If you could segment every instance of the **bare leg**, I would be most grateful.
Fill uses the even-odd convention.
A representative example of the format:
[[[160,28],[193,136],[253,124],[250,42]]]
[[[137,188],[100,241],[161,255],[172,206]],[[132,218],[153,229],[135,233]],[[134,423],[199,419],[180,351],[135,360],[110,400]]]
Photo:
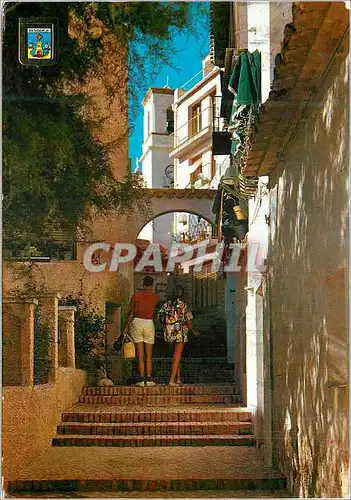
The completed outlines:
[[[145,344],[146,350],[147,360],[146,365],[147,377],[151,377],[152,375],[152,356],[153,344],[147,344],[147,343]]]
[[[170,378],[170,383],[174,383],[175,382],[175,378],[179,368],[180,370],[180,363],[183,349],[184,349],[184,342],[180,342],[175,344],[173,361],[171,373]]]
[[[181,382],[181,378],[180,367],[180,363],[179,365],[176,376],[176,382],[180,384]]]
[[[144,360],[144,343],[142,342],[134,344],[136,345],[137,356],[138,358],[138,366],[140,378],[143,378],[144,376],[145,369]]]

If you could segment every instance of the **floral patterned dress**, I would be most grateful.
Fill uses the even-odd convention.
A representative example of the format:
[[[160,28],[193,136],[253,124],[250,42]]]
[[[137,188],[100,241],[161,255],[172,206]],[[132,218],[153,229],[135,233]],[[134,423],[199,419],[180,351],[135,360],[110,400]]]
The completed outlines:
[[[188,342],[188,329],[187,322],[193,318],[192,313],[185,302],[180,299],[173,300],[175,301],[170,300],[165,303],[161,308],[159,312],[159,319],[164,325],[164,338],[166,342]]]

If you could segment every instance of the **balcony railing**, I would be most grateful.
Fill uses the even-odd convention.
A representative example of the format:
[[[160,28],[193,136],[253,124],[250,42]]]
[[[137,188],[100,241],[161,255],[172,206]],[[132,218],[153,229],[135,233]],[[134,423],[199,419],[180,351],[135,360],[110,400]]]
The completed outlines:
[[[169,135],[170,140],[169,149],[170,152],[183,145],[185,146],[190,140],[195,138],[206,131],[211,132],[222,132],[226,130],[226,125],[223,118],[220,117],[221,96],[211,96],[211,104],[205,108],[198,114],[190,119],[182,125],[176,129],[173,133]]]
[[[213,107],[209,106],[204,109],[197,115],[193,117],[182,125],[182,126],[175,130],[174,133],[170,134],[170,143],[169,147],[170,151],[174,150],[199,134],[205,130],[210,131],[212,130],[212,108]]]

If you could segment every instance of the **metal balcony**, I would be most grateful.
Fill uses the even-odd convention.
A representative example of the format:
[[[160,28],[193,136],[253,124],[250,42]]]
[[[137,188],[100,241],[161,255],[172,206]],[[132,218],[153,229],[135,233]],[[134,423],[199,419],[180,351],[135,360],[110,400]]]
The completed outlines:
[[[221,96],[212,96],[211,101],[211,105],[206,108],[198,115],[190,119],[170,135],[170,139],[169,154],[170,158],[182,158],[186,159],[187,155],[195,149],[200,149],[207,146],[211,147],[214,155],[223,155],[230,154],[231,142],[231,134],[226,131],[226,125],[220,114]]]
[[[186,157],[187,153],[197,148],[198,146],[208,144],[210,147],[212,143],[212,110],[211,106],[206,107],[199,115],[193,117],[176,130],[173,134],[170,134],[170,151],[169,156],[172,158]]]

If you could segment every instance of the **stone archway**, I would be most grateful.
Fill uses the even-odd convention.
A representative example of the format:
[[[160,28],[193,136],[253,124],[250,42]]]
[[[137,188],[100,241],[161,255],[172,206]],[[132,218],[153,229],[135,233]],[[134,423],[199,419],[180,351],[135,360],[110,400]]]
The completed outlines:
[[[216,190],[206,189],[201,190],[189,189],[165,189],[157,188],[157,189],[147,189],[150,199],[149,213],[147,217],[141,218],[136,221],[136,237],[144,227],[155,218],[169,213],[180,212],[185,212],[194,214],[199,216],[214,225],[214,215],[212,212],[213,201],[216,194]]]

